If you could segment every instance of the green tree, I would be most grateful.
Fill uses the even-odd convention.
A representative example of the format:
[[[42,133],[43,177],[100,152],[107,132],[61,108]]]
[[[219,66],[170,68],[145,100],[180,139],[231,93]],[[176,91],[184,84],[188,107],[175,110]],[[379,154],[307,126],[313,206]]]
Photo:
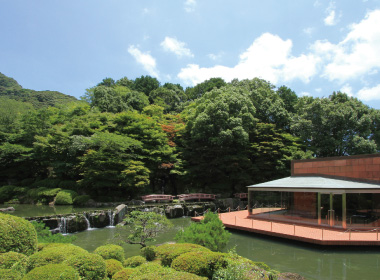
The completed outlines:
[[[193,100],[197,99],[203,96],[205,93],[210,91],[214,89],[214,88],[218,89],[226,85],[226,82],[221,78],[212,78],[210,79],[205,81],[199,84],[194,87],[187,88],[186,90],[186,94],[188,98],[188,99]]]
[[[133,88],[134,89],[140,92],[142,92],[148,96],[150,92],[160,87],[160,84],[158,80],[157,79],[150,76],[141,76],[140,78],[136,78],[134,81]]]
[[[211,212],[207,212],[201,222],[193,223],[188,227],[183,230],[178,232],[175,238],[176,241],[180,243],[192,243],[200,245],[208,248],[213,251],[220,251],[228,244],[231,234],[225,228],[222,222],[219,218],[218,215]]]
[[[130,244],[139,244],[143,248],[147,246],[147,242],[153,242],[160,233],[164,232],[168,228],[172,227],[172,223],[163,215],[153,212],[149,212],[133,211],[123,220],[127,226],[123,226],[123,231],[127,231],[128,235],[124,237],[120,236],[125,243]]]
[[[297,103],[298,97],[294,91],[293,91],[289,88],[285,86],[282,86],[277,89],[277,93],[283,101],[285,109],[289,112],[291,113],[295,113],[296,111],[295,107]]]

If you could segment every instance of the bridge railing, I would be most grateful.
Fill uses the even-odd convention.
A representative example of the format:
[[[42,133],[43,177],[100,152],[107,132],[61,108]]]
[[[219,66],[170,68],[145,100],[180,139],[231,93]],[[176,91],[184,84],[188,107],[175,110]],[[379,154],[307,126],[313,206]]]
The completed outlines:
[[[148,195],[142,196],[142,200],[145,201],[150,201],[165,200],[172,201],[174,198],[174,196],[170,195],[162,195],[150,194],[152,195]]]
[[[182,201],[186,200],[190,200],[199,199],[197,200],[205,199],[209,199],[214,200],[216,196],[217,195],[211,194],[195,193],[193,194],[184,194],[178,195],[179,200]]]

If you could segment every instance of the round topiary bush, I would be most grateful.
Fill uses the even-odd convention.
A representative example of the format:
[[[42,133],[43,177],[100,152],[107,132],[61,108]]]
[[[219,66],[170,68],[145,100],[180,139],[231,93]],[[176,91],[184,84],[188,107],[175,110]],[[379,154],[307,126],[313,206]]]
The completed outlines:
[[[60,205],[72,205],[73,203],[73,196],[76,196],[72,194],[72,192],[67,191],[63,190],[63,191],[58,192],[55,198],[55,204]]]
[[[207,280],[207,278],[198,276],[194,274],[189,274],[191,273],[177,271],[173,269],[167,267],[163,267],[156,263],[146,263],[134,269],[133,273],[126,279],[133,280],[149,280],[153,279],[168,280],[176,279],[187,280]]]
[[[173,260],[179,256],[185,253],[192,252],[211,252],[211,250],[196,244],[184,243],[178,243],[176,244],[166,244],[156,247],[157,256],[162,259],[161,260],[162,265],[166,266],[170,266]]]
[[[17,217],[7,214],[0,214],[0,253],[3,253],[11,251],[25,254],[26,255],[30,255],[37,251],[37,235],[36,231],[31,223],[22,218]]]
[[[25,255],[20,253],[14,252],[8,252],[6,253],[0,254],[0,268],[5,269],[10,269],[17,264],[19,265],[18,267],[25,269],[26,269],[28,262],[28,257]]]
[[[32,270],[27,274],[24,276],[23,280],[63,280],[61,279],[70,280],[79,280],[80,278],[78,272],[73,268],[67,265],[63,264],[48,264],[48,265],[37,267]]]
[[[61,263],[69,258],[73,256],[79,256],[88,254],[87,251],[77,246],[70,244],[61,245],[55,246],[48,246],[42,250],[30,256],[29,261],[29,270],[33,269],[33,268],[42,266],[53,263],[53,264],[57,264]]]
[[[123,262],[125,258],[124,250],[121,246],[112,244],[108,244],[108,245],[101,246],[95,249],[94,253],[99,255],[104,259],[115,259],[121,262]]]
[[[120,270],[113,275],[112,280],[128,280],[131,274],[134,273],[135,269],[131,268],[125,268],[121,270]]]
[[[147,261],[153,261],[156,257],[157,253],[156,250],[156,246],[148,246],[141,249],[141,254],[145,257]]]
[[[88,195],[80,195],[76,197],[73,200],[73,204],[76,205],[83,205],[87,203],[90,199],[91,197]]]
[[[139,266],[145,263],[146,263],[146,259],[144,257],[140,256],[135,256],[128,258],[123,262],[124,267],[129,267],[134,268]]]
[[[124,268],[121,262],[117,260],[113,259],[107,259],[109,260],[105,260],[106,266],[106,271],[109,278],[113,278],[111,277],[117,272],[123,269]]]
[[[0,268],[0,279],[3,280],[18,280],[22,279],[23,275],[23,274],[15,270],[11,269],[4,269]]]
[[[227,267],[228,264],[226,254],[221,253],[209,252],[190,252],[181,255],[174,259],[170,267],[178,271],[182,271],[195,274],[201,276],[211,278],[214,272],[219,269]]]
[[[74,268],[79,274],[82,280],[103,280],[107,276],[105,260],[99,255],[87,253],[79,256],[73,256],[65,261],[65,265],[66,264]]]

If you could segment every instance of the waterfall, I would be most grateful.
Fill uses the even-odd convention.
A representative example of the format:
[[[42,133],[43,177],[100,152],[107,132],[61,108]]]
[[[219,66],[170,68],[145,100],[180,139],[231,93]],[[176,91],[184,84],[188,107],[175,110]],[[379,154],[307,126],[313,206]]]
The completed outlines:
[[[67,234],[67,222],[66,217],[61,217],[59,227],[60,233],[65,234]]]
[[[85,219],[87,226],[87,230],[92,230],[93,229],[90,224],[90,222],[86,216],[86,213],[84,213],[83,216]]]
[[[108,210],[107,212],[109,219],[110,223],[109,221],[109,226],[107,227],[113,227],[115,226],[114,223],[115,214],[111,211],[113,210]]]

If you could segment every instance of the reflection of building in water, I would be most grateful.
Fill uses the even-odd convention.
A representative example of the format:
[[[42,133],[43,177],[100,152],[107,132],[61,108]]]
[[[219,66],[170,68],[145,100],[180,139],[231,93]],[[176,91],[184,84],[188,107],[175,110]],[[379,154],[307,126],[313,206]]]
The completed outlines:
[[[380,154],[364,155],[292,161],[291,177],[281,179],[254,185],[248,187],[249,215],[256,219],[260,219],[295,223],[338,228],[370,228],[380,227]]]

